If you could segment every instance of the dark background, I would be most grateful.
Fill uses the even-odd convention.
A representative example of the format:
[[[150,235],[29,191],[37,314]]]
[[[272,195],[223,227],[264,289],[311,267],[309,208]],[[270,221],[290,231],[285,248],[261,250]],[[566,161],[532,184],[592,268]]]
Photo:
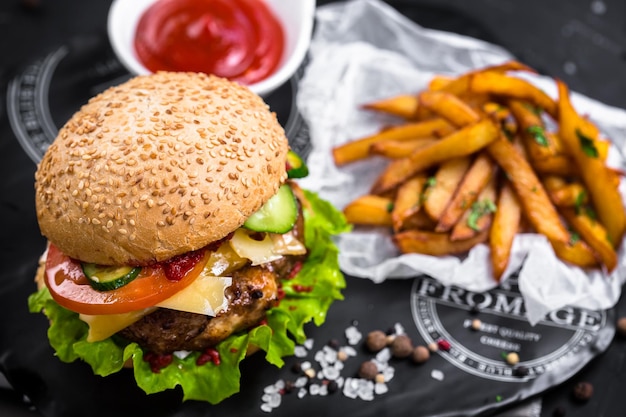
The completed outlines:
[[[574,90],[608,104],[626,108],[626,2],[622,0],[593,1],[589,0],[407,0],[388,2],[422,26],[465,34],[501,45],[527,64],[545,74],[563,79]],[[109,0],[1,0],[0,5],[0,126],[4,128],[0,143],[0,265],[19,265],[17,277],[29,277],[34,272],[33,255],[42,251],[44,243],[38,231],[33,208],[33,177],[35,166],[6,128],[5,95],[7,82],[26,65],[76,38],[105,37],[106,15],[110,4]],[[544,396],[543,416],[551,416],[557,407],[564,407],[567,416],[625,416],[623,392],[626,381],[626,342],[618,338],[605,354],[595,360],[577,376]],[[21,395],[8,390],[0,390],[0,417],[39,416],[23,404]],[[595,387],[595,396],[587,404],[577,404],[570,399],[573,384],[582,380],[591,381]],[[347,297],[358,296],[374,291],[372,284],[350,279]],[[623,299],[618,306],[618,316],[626,314],[626,303]],[[3,285],[10,281],[3,276]]]

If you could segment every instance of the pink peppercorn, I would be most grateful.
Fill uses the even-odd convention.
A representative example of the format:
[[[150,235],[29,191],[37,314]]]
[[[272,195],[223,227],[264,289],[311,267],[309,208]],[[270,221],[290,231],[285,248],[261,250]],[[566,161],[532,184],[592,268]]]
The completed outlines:
[[[438,348],[443,351],[449,351],[451,347],[450,342],[444,339],[439,339],[437,342]]]

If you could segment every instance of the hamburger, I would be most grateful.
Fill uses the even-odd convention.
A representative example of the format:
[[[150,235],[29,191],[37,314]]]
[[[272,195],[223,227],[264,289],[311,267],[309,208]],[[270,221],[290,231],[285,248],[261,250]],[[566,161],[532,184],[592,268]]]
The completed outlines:
[[[265,102],[245,87],[221,78],[198,73],[163,72],[135,77],[94,97],[70,118],[46,152],[35,173],[36,209],[40,230],[49,242],[37,272],[38,291],[28,299],[31,312],[45,312],[50,324],[48,337],[60,361],[84,360],[102,377],[132,366],[137,385],[149,394],[181,386],[183,398],[217,403],[239,391],[239,364],[251,351],[264,350],[267,361],[277,366],[305,339],[304,325],[311,321],[321,326],[331,303],[341,298],[345,282],[340,272],[331,235],[347,230],[345,218],[328,203],[298,186],[295,179],[306,174],[306,165],[289,147],[284,131]]]

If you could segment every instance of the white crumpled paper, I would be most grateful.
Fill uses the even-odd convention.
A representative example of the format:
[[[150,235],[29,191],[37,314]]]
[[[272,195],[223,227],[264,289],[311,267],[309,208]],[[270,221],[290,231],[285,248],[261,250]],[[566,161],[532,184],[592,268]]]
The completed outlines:
[[[423,90],[434,74],[457,74],[514,58],[508,52],[497,46],[459,35],[426,29],[415,24],[384,3],[374,0],[357,0],[327,5],[317,9],[316,28],[310,51],[310,61],[299,87],[297,103],[310,128],[312,151],[307,161],[312,170],[310,176],[302,181],[303,186],[316,191],[340,208],[358,196],[368,193],[372,183],[387,162],[382,159],[373,159],[338,168],[333,163],[331,152],[333,146],[368,135],[397,120],[360,109],[360,105],[377,99]],[[543,236],[525,233],[515,239],[511,261],[505,277],[520,268],[520,289],[525,301],[530,323],[535,324],[550,311],[569,305],[592,309],[609,309],[617,302],[626,272],[626,263],[622,245],[619,255],[619,265],[609,277],[599,271],[587,272],[560,262]],[[445,284],[455,285],[474,291],[485,291],[497,285],[491,275],[488,249],[486,245],[478,245],[463,259],[456,257],[436,257],[414,254],[400,256],[386,232],[379,228],[356,228],[353,232],[341,236],[337,241],[340,251],[340,267],[348,274],[381,282],[390,278],[409,278],[421,273],[431,275]],[[622,168],[624,163],[616,150],[623,152],[626,139],[626,112],[574,93],[572,99],[577,110],[590,116],[615,145],[609,160],[611,165]],[[556,89],[551,78],[532,76],[530,80],[555,98]]]

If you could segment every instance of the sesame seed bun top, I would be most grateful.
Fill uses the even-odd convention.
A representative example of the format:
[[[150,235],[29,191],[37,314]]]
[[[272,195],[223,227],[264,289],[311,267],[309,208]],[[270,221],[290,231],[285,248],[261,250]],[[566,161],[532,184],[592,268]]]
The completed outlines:
[[[222,238],[240,226],[272,196],[286,179],[285,161],[288,145],[283,129],[262,99],[244,87],[221,78],[194,73],[160,73],[137,77],[107,90],[93,98],[70,118],[44,156],[36,172],[36,209],[42,234],[68,256],[84,261],[107,265],[135,264],[144,265],[197,249]]]

